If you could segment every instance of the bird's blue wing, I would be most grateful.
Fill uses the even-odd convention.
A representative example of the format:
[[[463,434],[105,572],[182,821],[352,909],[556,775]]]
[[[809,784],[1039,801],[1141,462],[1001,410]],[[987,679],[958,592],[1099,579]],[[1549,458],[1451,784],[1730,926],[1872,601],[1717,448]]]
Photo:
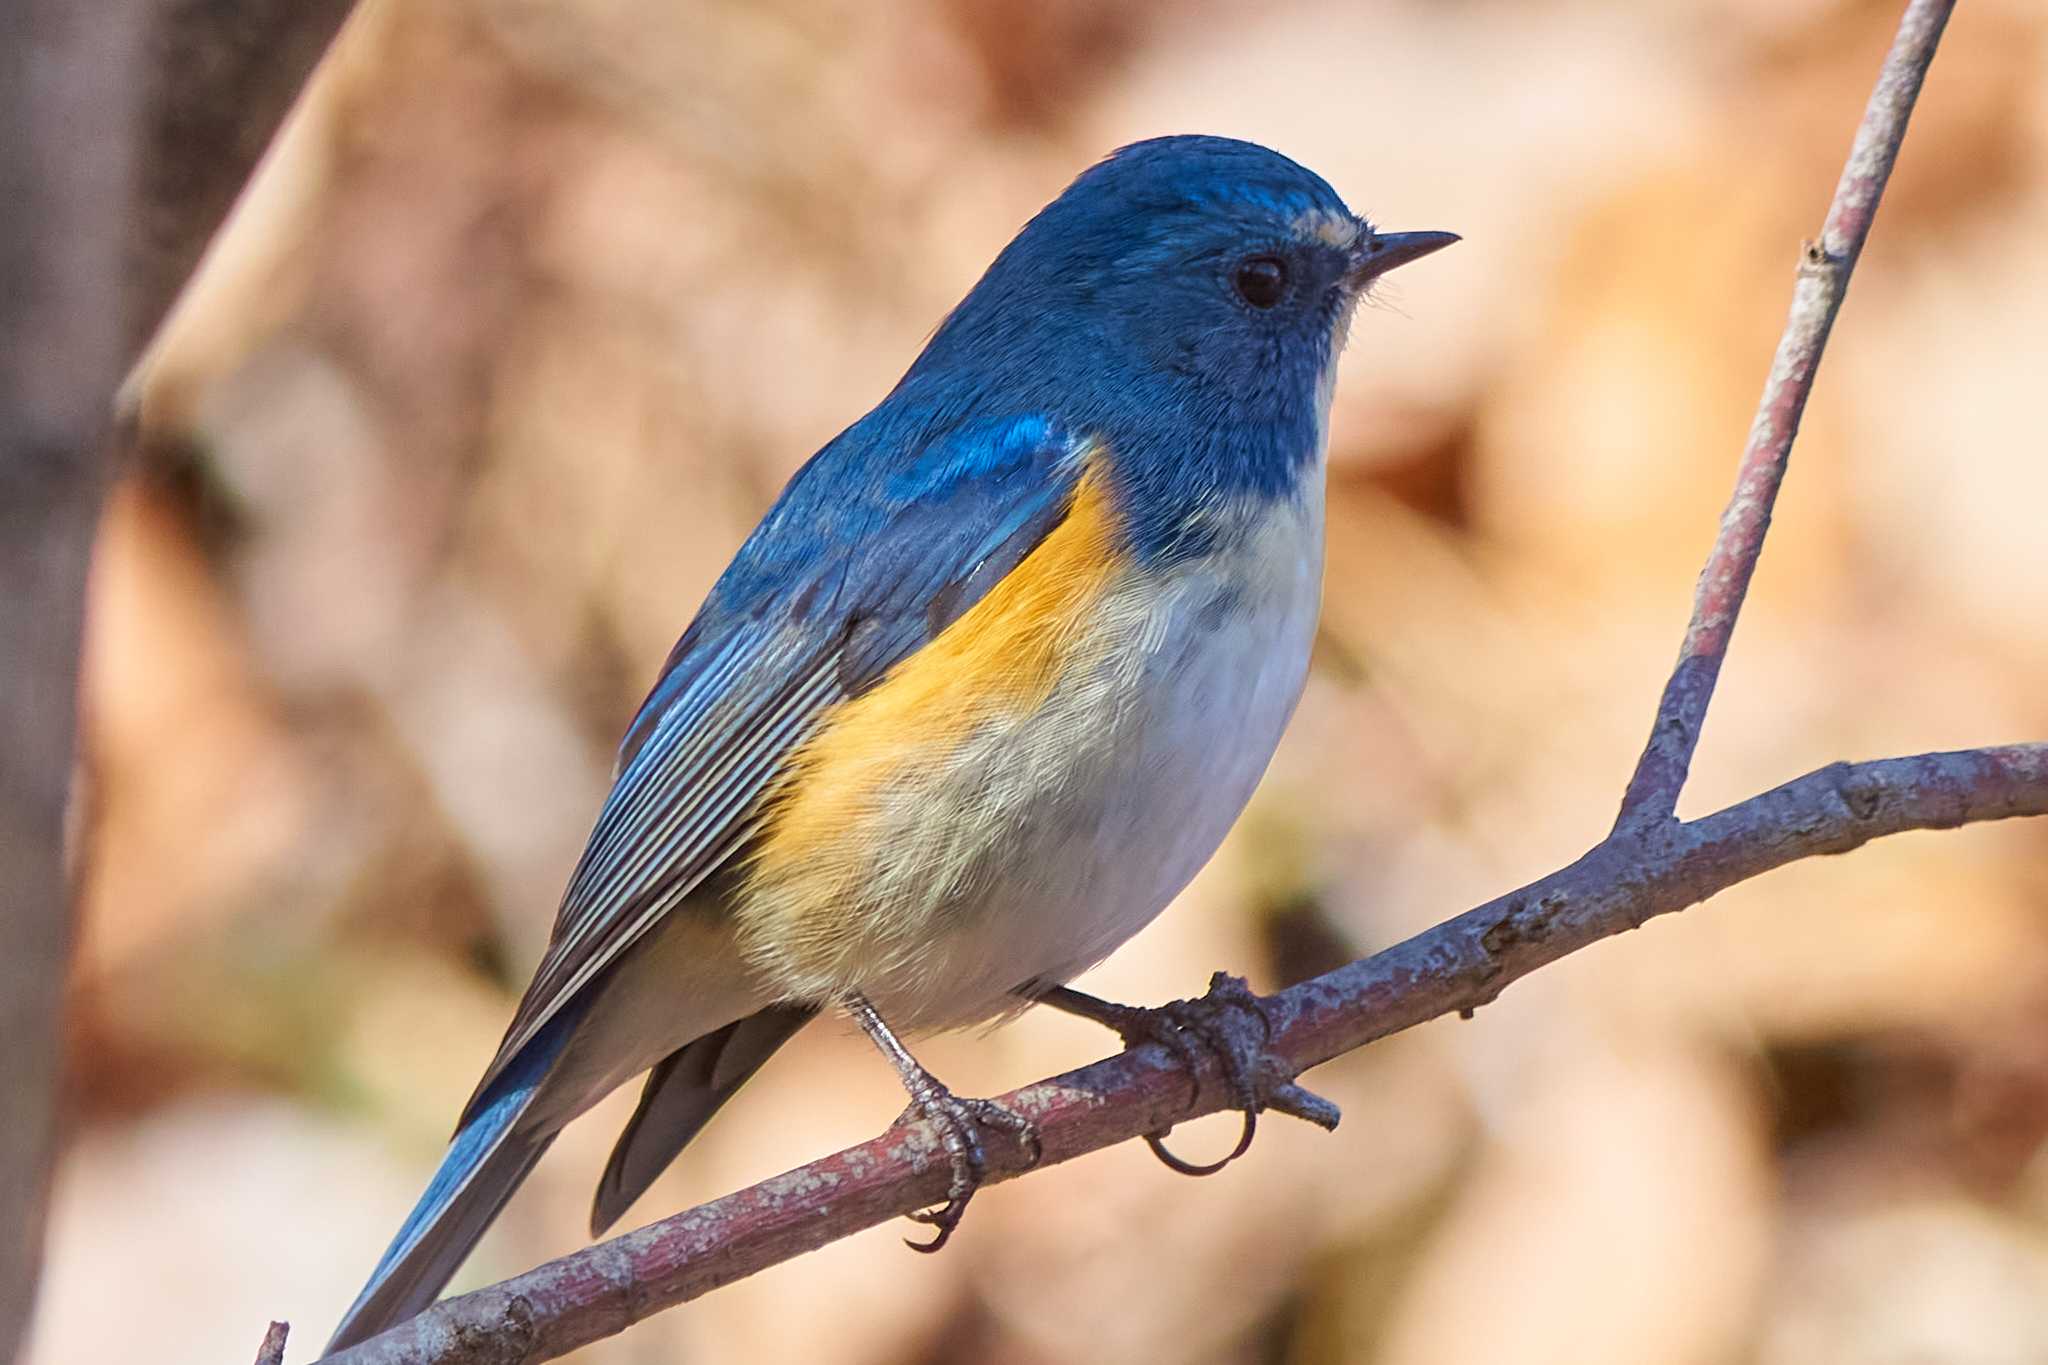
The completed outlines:
[[[761,798],[787,757],[832,705],[863,692],[958,617],[1022,560],[1067,513],[1086,458],[1086,442],[1045,417],[1029,416],[959,425],[936,436],[907,433],[923,425],[882,409],[826,447],[796,477],[741,549],[676,647],[624,739],[616,780],[562,902],[548,949],[470,1108],[549,1020],[736,851],[755,830]]]

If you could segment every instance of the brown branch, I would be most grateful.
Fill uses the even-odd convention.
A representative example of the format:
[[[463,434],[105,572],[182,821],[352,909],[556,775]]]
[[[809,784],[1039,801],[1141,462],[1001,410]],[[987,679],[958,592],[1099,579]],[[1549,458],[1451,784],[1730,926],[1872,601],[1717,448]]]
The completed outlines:
[[[259,32],[247,0],[11,0],[0,50],[0,384],[0,884],[7,896],[0,918],[0,1330],[0,1361],[15,1359],[35,1299],[60,1088],[60,1038],[73,912],[66,857],[67,813],[91,802],[72,788],[88,569],[105,489],[122,439],[111,420],[111,400],[140,328],[162,315],[181,273],[225,212],[229,195],[268,138],[310,53],[338,23],[346,0],[264,0]],[[192,141],[231,124],[242,132],[239,149]]]
[[[1648,741],[1623,797],[1616,827],[1641,826],[1673,819],[1733,629],[1751,581],[1821,357],[1899,150],[1906,126],[1955,0],[1911,0],[1869,100],[1818,240],[1805,244],[1791,306],[1718,535],[1697,583],[1693,613],[1673,672],[1664,690]]]
[[[352,7],[354,0],[158,0],[147,36],[147,78],[143,84],[137,215],[127,263],[132,302],[125,326],[138,351],[154,333],[248,181],[255,166]]]
[[[1427,1019],[1487,1005],[1511,982],[1558,958],[1797,859],[1847,851],[1883,835],[2048,812],[2048,743],[1832,765],[1702,819],[1680,823],[1674,813],[1727,645],[1753,572],[1816,367],[1953,0],[1912,0],[1867,110],[1819,241],[1806,248],[1791,312],[1717,541],[1699,583],[1692,622],[1613,832],[1573,864],[1375,955],[1289,989],[1265,1002],[1263,1028],[1248,1014],[1230,1024],[1242,1045],[1262,1052],[1279,1101],[1302,1070]],[[333,1365],[498,1365],[551,1359],[722,1285],[942,1198],[948,1166],[933,1133],[916,1124],[498,1284],[448,1301],[330,1359]],[[1193,1097],[1181,1061],[1155,1044],[1004,1096],[1002,1104],[1037,1121],[1045,1164],[1055,1164],[1232,1105],[1232,1094],[1214,1057],[1197,1066]],[[1001,1146],[991,1153],[991,1182],[1021,1174],[1022,1155]]]
[[[123,356],[121,262],[133,170],[131,128],[147,5],[140,0],[88,5],[58,0],[19,0],[8,12],[0,59],[0,318],[0,886],[6,889],[0,920],[0,1248],[0,1360],[14,1360],[32,1308],[38,1277],[49,1173],[57,1132],[63,993],[72,930],[65,842],[89,556],[106,478],[107,406]]]
[[[2048,813],[2048,743],[1832,765],[1698,821],[1616,833],[1563,869],[1383,951],[1268,998],[1270,1036],[1249,1039],[1289,1076],[1377,1039],[1447,1013],[1472,1011],[1492,1001],[1505,986],[1551,961],[1792,861],[1848,851],[1887,834]],[[502,1283],[442,1302],[406,1323],[327,1359],[330,1365],[504,1365],[553,1359],[661,1310],[942,1198],[950,1175],[934,1135],[921,1124],[900,1129],[647,1227],[579,1251]],[[1204,1059],[1192,1102],[1186,1073],[1168,1050],[1152,1044],[1003,1096],[1000,1103],[1037,1121],[1048,1166],[1232,1105],[1231,1091],[1214,1059]],[[1023,1173],[1021,1157],[1001,1144],[991,1150],[991,1183]]]

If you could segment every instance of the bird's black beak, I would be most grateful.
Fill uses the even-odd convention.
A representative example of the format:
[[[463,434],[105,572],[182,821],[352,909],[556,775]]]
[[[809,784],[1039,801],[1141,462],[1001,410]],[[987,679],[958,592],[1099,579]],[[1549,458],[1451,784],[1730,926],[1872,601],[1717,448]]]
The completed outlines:
[[[1417,231],[1401,233],[1369,233],[1355,246],[1349,274],[1354,283],[1362,285],[1393,269],[1433,253],[1461,240],[1458,234],[1440,231]]]

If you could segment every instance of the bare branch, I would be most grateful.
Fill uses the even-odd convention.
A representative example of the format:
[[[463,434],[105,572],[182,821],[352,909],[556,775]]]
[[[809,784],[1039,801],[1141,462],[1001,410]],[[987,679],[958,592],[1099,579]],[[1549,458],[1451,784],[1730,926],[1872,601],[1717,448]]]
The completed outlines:
[[[1693,612],[1679,658],[1661,697],[1652,732],[1624,795],[1616,827],[1643,826],[1673,819],[1734,626],[1755,569],[1818,365],[1906,131],[1906,125],[1955,0],[1911,0],[1863,116],[1818,240],[1804,246],[1791,305],[1718,535],[1697,583]]]
[[[124,320],[133,344],[139,351],[158,326],[243,189],[259,159],[350,10],[354,0],[160,0],[147,37],[147,75],[142,92],[139,213],[128,260],[132,315]]]
[[[1267,998],[1269,1062],[1288,1076],[1428,1019],[1485,1006],[1509,983],[1552,961],[1792,861],[1848,851],[1882,835],[2048,813],[2048,744],[2027,744],[1830,766],[1697,821],[1612,835],[1573,864],[1375,955]],[[410,1321],[327,1359],[330,1365],[504,1365],[553,1359],[661,1310],[943,1198],[950,1173],[936,1137],[921,1124],[899,1129],[723,1198],[541,1266],[511,1280],[442,1302]],[[1166,1048],[1150,1045],[1002,1096],[1000,1103],[1037,1121],[1048,1166],[1232,1105],[1231,1089],[1213,1058],[1205,1059],[1192,1102],[1187,1074]],[[991,1183],[1022,1174],[1021,1158],[1000,1144],[991,1151]]]
[[[273,1321],[268,1326],[255,1361],[255,1365],[282,1365],[289,1332],[288,1324],[280,1321]]]
[[[0,55],[0,402],[0,885],[8,889],[0,927],[0,1292],[0,1360],[14,1360],[35,1300],[60,1086],[61,1023],[73,917],[66,856],[67,807],[91,804],[72,784],[89,559],[115,452],[132,433],[115,431],[110,406],[137,327],[161,317],[179,277],[226,210],[228,197],[272,130],[312,51],[339,22],[346,0],[266,0],[262,6],[218,0],[18,0],[8,9]],[[242,133],[240,152],[193,137],[233,124]]]
[[[147,4],[131,0],[89,7],[57,0],[25,0],[9,9],[0,54],[0,320],[0,886],[7,888],[0,926],[0,1251],[0,1360],[14,1360],[33,1306],[57,1123],[63,996],[72,914],[64,854],[89,556],[106,478],[107,406],[122,357],[120,267],[134,165],[130,132]]]

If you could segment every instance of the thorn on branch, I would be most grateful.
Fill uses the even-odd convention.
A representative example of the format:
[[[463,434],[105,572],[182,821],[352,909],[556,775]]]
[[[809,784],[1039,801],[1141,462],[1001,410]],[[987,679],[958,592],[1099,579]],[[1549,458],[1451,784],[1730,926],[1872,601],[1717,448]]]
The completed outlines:
[[[1336,1104],[1293,1082],[1273,1086],[1266,1099],[1269,1108],[1313,1124],[1327,1131],[1335,1131],[1340,1121],[1342,1113]]]

